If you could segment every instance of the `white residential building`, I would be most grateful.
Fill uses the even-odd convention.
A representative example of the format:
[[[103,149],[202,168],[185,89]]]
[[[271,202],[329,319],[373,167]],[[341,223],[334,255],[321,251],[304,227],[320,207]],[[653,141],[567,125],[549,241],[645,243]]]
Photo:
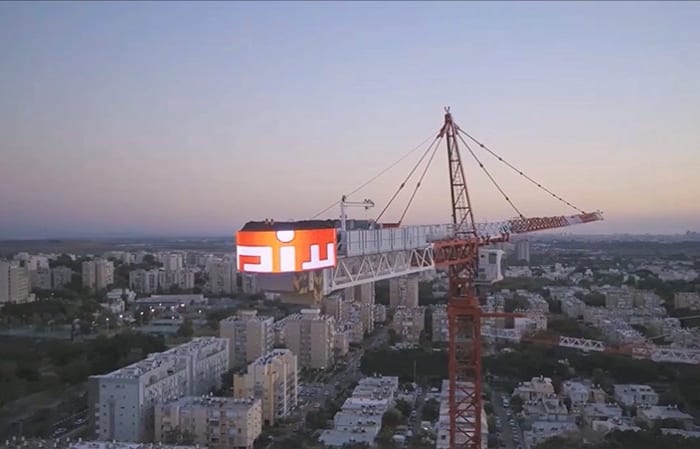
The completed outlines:
[[[113,262],[100,258],[89,261],[82,262],[82,280],[83,286],[93,290],[102,290],[114,283],[114,267]]]
[[[389,279],[390,290],[389,295],[389,304],[390,308],[395,308],[399,306],[404,306],[410,308],[415,308],[419,306],[419,278],[416,276],[403,276]]]
[[[220,337],[225,338],[229,340],[230,361],[231,367],[239,366],[244,364],[253,362],[261,356],[271,351],[274,343],[273,323],[274,321],[272,317],[262,316],[258,316],[256,310],[241,310],[236,315],[228,317],[220,321]]]
[[[658,404],[659,396],[649,385],[629,384],[614,384],[614,397],[616,401],[625,406],[655,405]]]
[[[38,268],[33,271],[29,271],[30,276],[31,288],[33,289],[48,290],[52,290],[52,283],[51,268]]]
[[[264,425],[274,425],[279,419],[287,417],[297,406],[298,398],[298,376],[297,357],[288,349],[276,349],[258,358],[249,365],[244,373],[236,374],[233,380],[233,387],[234,397],[239,399],[254,397],[262,401],[262,419]]]
[[[300,313],[286,317],[284,328],[284,343],[298,358],[300,368],[323,369],[330,369],[334,363],[335,320],[331,317],[320,314],[320,309],[302,309]]]
[[[347,444],[358,443],[372,444],[381,428],[382,415],[394,404],[396,393],[398,389],[398,377],[373,377],[360,380],[352,394],[344,403],[340,410],[334,417],[334,427],[330,430],[324,430],[319,439],[324,445],[331,447],[341,447]]]
[[[445,305],[436,305],[432,307],[432,342],[448,342],[448,330],[447,309]]]
[[[26,268],[19,266],[19,262],[10,262],[0,260],[0,304],[9,302],[12,303],[22,303],[34,301],[34,295],[30,294],[30,283],[29,274]]]
[[[674,405],[668,405],[664,406],[658,405],[641,405],[637,407],[637,417],[646,424],[651,427],[657,422],[669,419],[675,420],[681,422],[685,428],[690,428],[694,420],[693,416],[683,412]]]
[[[69,267],[60,266],[55,268],[51,269],[52,283],[52,289],[57,290],[61,289],[72,281],[72,276],[73,272]]]
[[[159,285],[159,270],[157,269],[146,270],[142,269],[139,269],[129,272],[129,287],[139,293],[149,294],[157,292]]]
[[[252,449],[254,442],[262,433],[261,412],[261,403],[259,399],[236,399],[228,397],[220,397],[202,396],[196,397],[188,396],[163,404],[156,405],[154,414],[155,428],[155,441],[160,442],[174,436],[186,434],[191,436],[197,444],[204,444],[213,449]]]
[[[590,397],[591,392],[588,386],[585,383],[568,380],[562,383],[562,394],[570,398],[572,405],[580,405],[588,402]]]
[[[237,268],[235,260],[226,258],[218,261],[213,261],[209,263],[207,270],[209,277],[209,290],[214,294],[232,294],[238,292],[237,277]]]
[[[555,436],[563,436],[578,431],[578,427],[575,422],[549,421],[536,421],[531,424],[531,429],[523,432],[524,439],[527,447],[533,448],[537,445]]]
[[[398,306],[395,311],[392,324],[393,330],[401,337],[403,341],[408,343],[417,344],[425,325],[425,307],[415,307],[411,308],[404,306]]]
[[[700,293],[696,292],[678,292],[674,294],[674,307],[677,309],[687,309],[696,310],[700,309]]]
[[[195,282],[195,272],[193,269],[185,268],[181,268],[173,270],[159,270],[158,275],[158,286],[164,290],[170,290],[174,287],[183,290],[190,290],[194,288]]]
[[[89,418],[98,439],[103,440],[130,441],[137,442],[153,441],[154,436],[154,405],[189,395],[201,395],[221,387],[221,376],[228,370],[228,341],[224,339],[206,337],[193,339],[189,342],[162,353],[151,354],[144,360],[104,375],[90,376],[88,384],[88,403],[90,410]]]
[[[554,394],[554,389],[551,378],[541,376],[535,377],[530,381],[520,382],[519,385],[515,389],[513,394],[519,396],[524,401],[536,401],[552,395]]]

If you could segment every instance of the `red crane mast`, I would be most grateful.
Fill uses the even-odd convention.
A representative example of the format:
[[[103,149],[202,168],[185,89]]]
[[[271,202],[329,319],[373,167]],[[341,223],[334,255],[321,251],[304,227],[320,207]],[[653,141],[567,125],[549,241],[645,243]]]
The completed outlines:
[[[454,122],[450,110],[446,107],[443,125],[436,140],[446,139],[450,179],[453,233],[451,238],[433,242],[434,258],[436,267],[447,268],[449,277],[448,322],[449,345],[448,350],[450,438],[450,449],[482,449],[482,402],[481,327],[482,318],[516,316],[512,314],[483,312],[477,295],[476,284],[479,248],[494,243],[507,241],[511,234],[515,234],[560,227],[600,220],[602,216],[600,212],[586,213],[551,192],[516,168],[465,132]],[[557,199],[576,209],[580,214],[566,217],[562,216],[538,218],[527,218],[521,214],[474,153],[463,135],[527,179]],[[459,142],[463,143],[479,165],[518,214],[519,218],[499,223],[476,225],[459,147]]]

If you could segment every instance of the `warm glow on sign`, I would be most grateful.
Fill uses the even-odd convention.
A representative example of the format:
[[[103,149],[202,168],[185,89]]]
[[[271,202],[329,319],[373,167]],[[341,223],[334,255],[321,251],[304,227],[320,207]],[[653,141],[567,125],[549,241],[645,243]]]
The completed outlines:
[[[269,231],[239,231],[236,236],[237,252],[237,266],[239,271],[255,273],[274,273],[299,272],[324,268],[335,267],[336,263],[336,229],[327,229]]]

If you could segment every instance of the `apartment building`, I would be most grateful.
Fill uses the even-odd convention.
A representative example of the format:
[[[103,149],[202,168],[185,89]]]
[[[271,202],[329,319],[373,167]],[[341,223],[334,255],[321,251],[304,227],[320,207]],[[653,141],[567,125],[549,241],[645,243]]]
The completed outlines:
[[[448,329],[447,310],[446,305],[434,305],[432,308],[432,316],[431,320],[432,326],[432,342],[448,342]]]
[[[224,259],[210,262],[207,268],[207,272],[209,276],[209,290],[213,294],[232,294],[238,292],[237,277],[237,268],[235,260],[224,258]]]
[[[339,295],[330,295],[322,299],[322,310],[324,314],[332,317],[339,322],[349,319],[349,308],[352,300],[349,300]],[[350,288],[351,291],[354,291],[354,288]]]
[[[404,276],[400,277],[391,278],[389,282],[389,308],[395,308],[399,306],[404,306],[410,308],[416,308],[419,304],[419,280],[417,276]]]
[[[649,385],[629,384],[615,384],[613,394],[616,401],[622,405],[627,406],[654,405],[658,404],[659,396]]]
[[[341,447],[348,444],[357,443],[365,443],[371,445],[381,428],[381,420],[384,413],[393,406],[398,388],[398,377],[372,377],[360,380],[350,397],[343,404],[340,411],[334,415],[334,429],[324,430],[319,439],[324,445],[331,447]]]
[[[180,268],[173,270],[158,270],[158,286],[164,290],[169,290],[174,287],[179,289],[186,290],[193,289],[195,284],[195,272],[193,269],[185,268]]]
[[[99,258],[89,261],[84,261],[82,264],[82,280],[83,286],[93,290],[100,290],[105,289],[114,282],[114,266],[112,262],[101,258]]]
[[[534,401],[539,400],[554,394],[554,389],[551,378],[540,376],[531,379],[531,381],[520,382],[518,386],[514,390],[513,394],[519,396],[524,401]]]
[[[285,323],[284,330],[284,341],[286,345],[298,358],[299,368],[322,369],[327,369],[332,367],[334,363],[335,320],[331,317],[320,314],[320,309],[302,309],[300,313],[289,316]]]
[[[18,262],[0,261],[0,304],[9,302],[12,303],[22,303],[34,301],[34,295],[30,295],[30,284],[29,273],[27,269],[20,266]]]
[[[676,292],[674,295],[674,307],[677,309],[687,309],[696,310],[700,309],[700,293],[696,292]]]
[[[88,383],[89,422],[98,440],[108,440],[142,442],[152,441],[154,437],[154,405],[189,395],[200,395],[221,387],[221,377],[228,368],[228,341],[224,339],[207,337],[194,339],[189,342],[162,353],[151,354],[146,359],[104,375],[90,376]]]
[[[520,240],[515,243],[515,250],[516,260],[521,261],[530,262],[530,248],[528,240]]]
[[[155,408],[154,418],[155,426],[155,441],[159,442],[183,435],[188,435],[198,444],[203,444],[213,449],[252,449],[254,442],[260,435],[262,431],[261,410],[261,403],[259,399],[248,398],[244,399],[237,399],[226,397],[198,396],[188,396],[163,404],[158,404]]]
[[[51,280],[52,289],[57,290],[62,288],[71,282],[73,273],[71,269],[67,267],[60,266],[55,268],[51,269],[51,273],[52,281]]]
[[[240,310],[237,315],[228,317],[220,321],[220,337],[228,339],[230,352],[229,359],[231,367],[240,366],[254,361],[271,350],[274,342],[273,325],[274,321],[272,317],[262,316],[258,316],[256,310]]]
[[[234,397],[241,399],[253,397],[262,401],[262,417],[263,425],[275,425],[278,419],[288,416],[297,405],[298,399],[298,376],[297,357],[288,349],[275,349],[252,362],[244,372],[234,375],[233,382]]]
[[[52,284],[51,269],[41,267],[33,271],[29,271],[31,288],[33,289],[48,290],[52,290]]]
[[[425,307],[414,307],[410,308],[405,306],[398,306],[395,311],[392,325],[392,329],[401,337],[404,342],[418,344],[421,333],[424,329],[425,323]]]
[[[159,269],[144,270],[143,268],[129,272],[129,287],[139,293],[148,294],[157,292],[159,285]]]
[[[387,317],[386,306],[382,304],[375,304],[374,307],[374,322],[377,323],[385,323],[387,319]]]

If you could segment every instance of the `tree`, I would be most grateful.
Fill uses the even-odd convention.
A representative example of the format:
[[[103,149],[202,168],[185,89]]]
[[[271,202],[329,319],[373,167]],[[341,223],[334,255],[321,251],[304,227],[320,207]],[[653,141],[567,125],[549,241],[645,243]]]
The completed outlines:
[[[397,409],[393,408],[386,411],[382,417],[382,428],[394,428],[403,423],[404,419],[401,413]]]
[[[398,401],[397,399],[395,406],[397,410],[399,410],[404,417],[408,417],[413,409],[413,408],[410,403],[404,400],[400,399]]]
[[[521,397],[517,395],[513,395],[510,402],[511,408],[513,411],[517,413],[522,411],[523,401]]]
[[[424,403],[422,411],[422,420],[428,421],[432,422],[437,420],[439,416],[440,405],[439,401],[434,399],[430,399]]]
[[[181,337],[187,337],[187,338],[191,337],[194,333],[193,324],[192,325],[192,320],[188,318],[185,318],[183,322],[179,328],[177,332],[177,335]]]

